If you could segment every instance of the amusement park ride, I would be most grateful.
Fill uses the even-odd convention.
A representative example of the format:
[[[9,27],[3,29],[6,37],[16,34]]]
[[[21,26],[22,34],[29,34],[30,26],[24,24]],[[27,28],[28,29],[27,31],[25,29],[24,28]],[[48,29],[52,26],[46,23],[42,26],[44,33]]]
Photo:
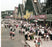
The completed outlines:
[[[37,0],[31,0],[32,2],[32,3],[35,13],[36,16],[45,18],[45,15],[42,15],[41,7],[39,1]],[[21,6],[20,9],[21,7],[21,13],[23,17],[23,10]]]

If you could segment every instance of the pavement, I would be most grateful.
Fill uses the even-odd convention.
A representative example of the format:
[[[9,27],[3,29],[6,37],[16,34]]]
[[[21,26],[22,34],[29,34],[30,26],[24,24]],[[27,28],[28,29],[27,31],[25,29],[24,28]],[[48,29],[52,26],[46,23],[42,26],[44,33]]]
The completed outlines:
[[[45,40],[45,42],[42,38],[41,41],[42,39],[42,43],[40,47],[52,47],[52,40],[49,39],[49,41]],[[35,47],[35,45],[34,40],[33,40],[28,41],[27,39],[26,43],[31,47]],[[37,37],[38,38],[40,36],[34,36],[34,38]]]
[[[16,29],[15,34],[15,39],[13,40],[10,39],[9,32],[10,32],[9,28],[5,28],[1,33],[1,47],[24,47],[25,43],[25,39],[23,35],[19,34],[18,30],[20,29]]]
[[[9,28],[3,28],[1,32],[1,47],[24,47],[25,43],[25,40],[24,35],[19,34],[19,28],[16,29],[15,34],[15,39],[13,40],[10,39],[9,34],[10,31]],[[52,47],[52,42],[49,38],[49,41],[45,41],[42,39],[41,38],[42,42],[41,47]],[[35,47],[35,45],[34,40],[30,40],[29,42],[28,40],[26,41],[29,46],[30,44],[30,47]],[[39,36],[34,36],[34,38],[37,37]]]

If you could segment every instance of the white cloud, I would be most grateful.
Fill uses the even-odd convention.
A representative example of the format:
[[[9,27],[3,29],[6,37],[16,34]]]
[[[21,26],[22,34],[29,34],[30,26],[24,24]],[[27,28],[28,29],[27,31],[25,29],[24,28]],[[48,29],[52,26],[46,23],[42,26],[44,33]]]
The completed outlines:
[[[14,7],[17,6],[18,8],[18,4],[23,2],[21,1],[23,0],[1,0],[1,11],[8,10],[14,10]]]
[[[1,11],[8,10],[14,10],[14,8],[16,5],[17,7],[19,3],[22,3],[22,0],[1,0]],[[44,2],[44,0],[41,0],[41,2]]]

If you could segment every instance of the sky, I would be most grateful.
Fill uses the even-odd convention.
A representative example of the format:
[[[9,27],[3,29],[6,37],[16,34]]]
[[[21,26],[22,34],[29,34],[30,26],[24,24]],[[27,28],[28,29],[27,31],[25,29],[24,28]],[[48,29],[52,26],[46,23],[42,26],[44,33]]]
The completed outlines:
[[[1,11],[10,10],[14,10],[15,5],[17,8],[19,4],[22,4],[22,0],[1,0]],[[41,2],[44,2],[44,0],[41,0]]]

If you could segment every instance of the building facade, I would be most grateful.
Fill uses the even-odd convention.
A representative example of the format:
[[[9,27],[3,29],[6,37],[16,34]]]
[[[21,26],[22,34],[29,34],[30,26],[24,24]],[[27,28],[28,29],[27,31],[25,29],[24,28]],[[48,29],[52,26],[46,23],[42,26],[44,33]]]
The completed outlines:
[[[16,20],[18,13],[18,7],[15,7],[14,12],[14,17]]]

